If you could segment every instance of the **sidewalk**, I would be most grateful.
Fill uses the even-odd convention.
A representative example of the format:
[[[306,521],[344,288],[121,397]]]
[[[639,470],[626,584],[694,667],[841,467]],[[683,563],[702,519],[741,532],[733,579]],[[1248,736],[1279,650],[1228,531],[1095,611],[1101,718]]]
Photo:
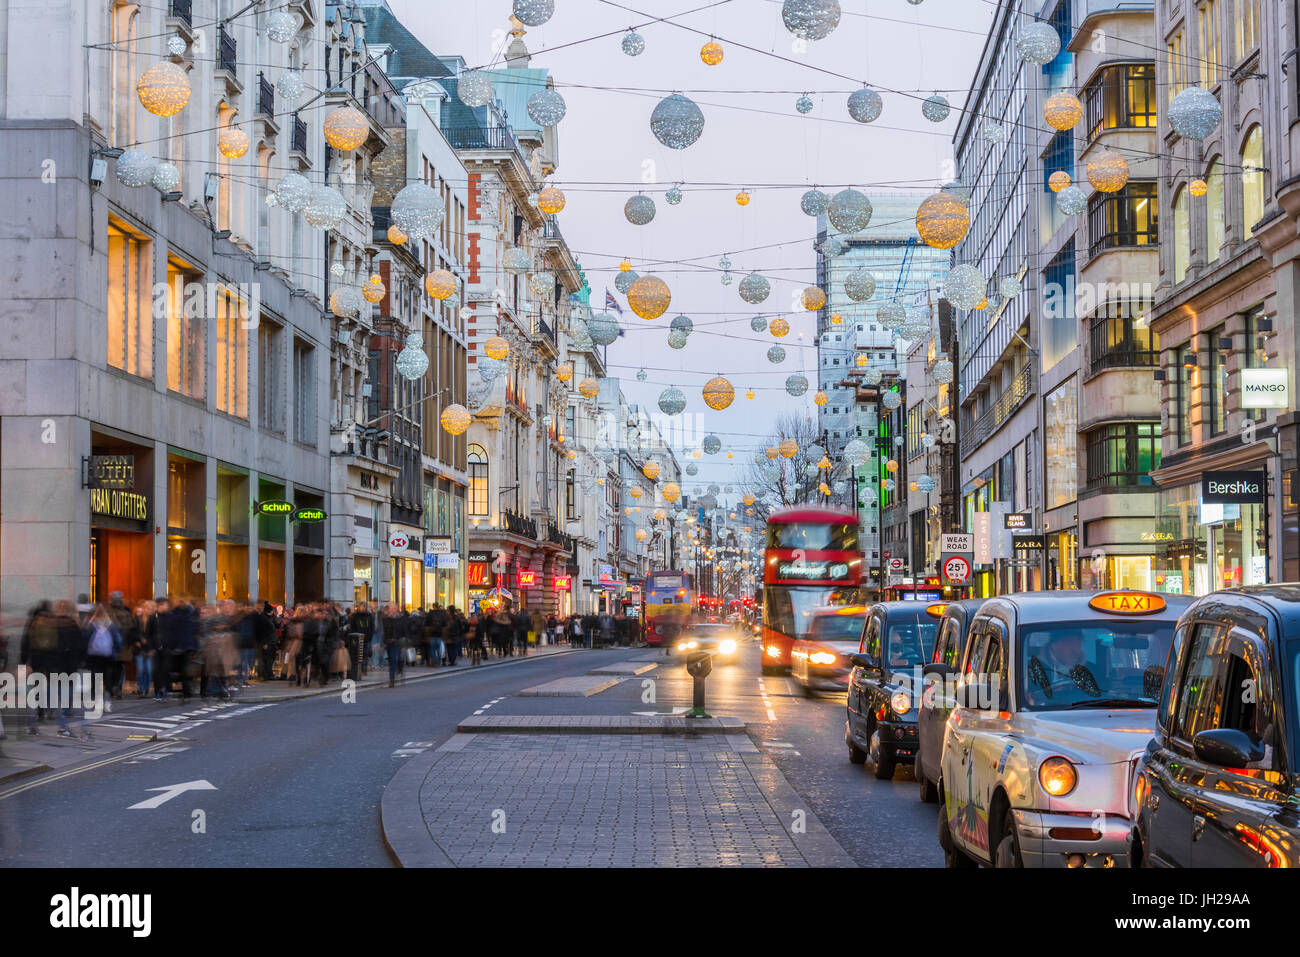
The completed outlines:
[[[240,708],[343,693],[338,681],[322,686],[299,687],[283,680],[266,682],[255,682],[233,694],[229,700],[195,695],[186,701],[174,694],[166,703],[130,695],[112,702],[112,711],[95,720],[77,716],[68,721],[74,737],[60,737],[55,717],[37,725],[38,736],[30,736],[25,729],[26,709],[17,709],[0,714],[5,736],[0,739],[0,785],[20,778],[66,768],[90,758],[109,758],[135,749],[150,750],[166,746],[167,737],[159,743],[158,731],[150,731],[147,722],[161,717],[174,722],[178,710]],[[531,648],[527,657],[490,658],[475,668],[464,657],[453,667],[407,666],[398,686],[443,676],[479,670],[497,665],[584,650],[584,649],[550,645]],[[387,686],[387,664],[370,670],[367,676],[356,683],[357,691]],[[139,728],[111,727],[115,719],[136,719],[144,723]]]

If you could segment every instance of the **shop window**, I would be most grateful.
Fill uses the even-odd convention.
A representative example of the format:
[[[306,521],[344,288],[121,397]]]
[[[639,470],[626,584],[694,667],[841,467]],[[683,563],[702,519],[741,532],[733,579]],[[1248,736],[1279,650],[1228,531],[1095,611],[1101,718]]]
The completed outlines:
[[[1226,234],[1224,214],[1225,181],[1222,162],[1216,158],[1209,166],[1206,177],[1207,190],[1206,199],[1207,232],[1206,263],[1215,263],[1219,259]]]
[[[1050,509],[1073,502],[1077,497],[1078,467],[1076,450],[1077,434],[1077,388],[1075,378],[1072,376],[1045,398],[1046,507]]]
[[[1097,193],[1089,203],[1089,219],[1090,255],[1095,256],[1106,249],[1150,245],[1158,241],[1156,185],[1154,181],[1131,181],[1122,190],[1112,194]]]
[[[484,448],[476,443],[468,447],[468,462],[469,484],[467,507],[470,515],[485,516],[489,514],[488,495],[488,459]]]
[[[1101,427],[1088,433],[1087,456],[1087,484],[1089,489],[1132,487],[1151,484],[1150,473],[1160,465],[1160,426],[1156,423],[1120,423]]]
[[[1264,174],[1262,128],[1256,124],[1247,135],[1241,156],[1242,173],[1241,177],[1243,202],[1243,229],[1245,237],[1250,238],[1254,236],[1253,227],[1264,217]]]
[[[1168,102],[1172,102],[1173,98],[1186,87],[1188,71],[1184,53],[1184,33],[1181,28],[1166,42],[1166,61],[1168,68],[1168,88],[1166,94]]]
[[[1091,141],[1104,130],[1131,128],[1151,128],[1156,125],[1155,84],[1155,67],[1153,63],[1111,65],[1104,68],[1085,90],[1082,98],[1085,105],[1088,137]]]
[[[1267,364],[1268,356],[1265,339],[1260,332],[1260,322],[1264,317],[1262,305],[1258,305],[1248,311],[1244,317],[1245,333],[1245,349],[1240,359],[1240,366],[1247,368],[1261,368]],[[1265,414],[1265,409],[1243,409],[1240,413],[1257,421],[1263,420]]]
[[[201,277],[174,259],[170,259],[167,268],[167,371],[168,389],[194,399],[204,399],[205,332],[203,318],[205,307]]]
[[[1194,384],[1195,368],[1187,365],[1191,350],[1186,344],[1175,350],[1175,408],[1174,412],[1176,444],[1180,446],[1188,444],[1191,439],[1190,413],[1191,409],[1191,395]]]
[[[216,311],[213,320],[216,326],[216,360],[215,365],[216,391],[216,405],[218,410],[240,418],[248,418],[248,331],[249,321],[247,305],[229,290],[220,289],[215,297]]]
[[[127,0],[116,0],[111,7],[112,42],[109,49],[111,103],[109,113],[111,125],[108,138],[110,146],[124,148],[135,145],[135,115],[137,67],[137,22],[140,6]]]
[[[150,243],[116,226],[111,220],[107,228],[107,258],[108,262],[106,359],[109,366],[143,378],[152,378],[153,339],[150,254]]]

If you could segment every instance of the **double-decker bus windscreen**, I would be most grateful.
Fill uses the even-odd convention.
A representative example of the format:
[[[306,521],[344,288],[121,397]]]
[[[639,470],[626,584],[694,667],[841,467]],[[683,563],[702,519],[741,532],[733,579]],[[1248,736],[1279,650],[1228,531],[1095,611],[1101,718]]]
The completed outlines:
[[[858,528],[851,524],[800,523],[786,524],[771,523],[767,527],[766,547],[770,549],[802,549],[810,551],[831,550],[856,551],[858,547]]]

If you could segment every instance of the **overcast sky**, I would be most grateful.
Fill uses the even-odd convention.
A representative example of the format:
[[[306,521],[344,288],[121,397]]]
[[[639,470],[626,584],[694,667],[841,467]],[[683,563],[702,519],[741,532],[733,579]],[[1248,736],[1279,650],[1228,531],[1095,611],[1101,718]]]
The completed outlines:
[[[815,279],[815,220],[800,212],[799,197],[806,188],[856,186],[869,194],[900,188],[923,194],[951,179],[951,135],[996,8],[996,0],[843,0],[840,26],[825,40],[800,43],[782,25],[780,0],[724,0],[696,13],[675,16],[712,0],[555,0],[554,16],[525,35],[533,67],[549,69],[568,106],[559,128],[559,166],[552,181],[564,190],[568,205],[559,215],[560,227],[591,282],[593,307],[600,309],[623,256],[641,273],[656,272],[670,284],[673,304],[663,318],[647,323],[624,306],[626,335],[609,348],[610,374],[620,377],[627,399],[653,411],[660,391],[675,384],[688,394],[687,413],[723,439],[723,453],[700,459],[701,473],[685,485],[734,480],[777,412],[802,403],[811,414],[816,381],[815,314],[791,312],[792,294]],[[437,55],[461,54],[471,66],[501,66],[512,0],[388,0],[395,14]],[[669,150],[658,143],[648,125],[657,100],[677,90],[700,104],[707,121],[701,139],[684,151]],[[749,330],[756,309],[792,320],[785,363],[772,366],[765,355],[776,339]],[[847,116],[846,95],[863,83],[900,92],[883,92],[884,112],[873,124],[858,124]],[[729,410],[714,413],[700,399],[700,385],[719,372],[733,380],[738,398]],[[772,279],[772,296],[759,307],[749,306],[737,294],[739,279],[754,269]],[[643,189],[659,207],[651,224],[634,227],[622,215],[625,199]],[[692,318],[696,328],[684,350],[673,350],[666,341],[669,320],[680,312]],[[921,99],[937,91],[948,97],[954,113],[938,125],[922,118]],[[637,26],[646,48],[638,58],[623,54],[620,41],[627,27],[667,15],[674,21]],[[813,387],[799,400],[784,393],[783,380],[794,371],[806,375]],[[707,67],[698,54],[712,34],[725,50],[721,64]],[[685,195],[679,206],[667,205],[663,191],[679,182]],[[801,116],[793,106],[803,91],[815,101],[813,112]],[[726,254],[735,282],[722,286],[717,263]],[[734,195],[747,185],[752,201],[742,209]],[[646,384],[634,379],[642,366],[649,372]]]

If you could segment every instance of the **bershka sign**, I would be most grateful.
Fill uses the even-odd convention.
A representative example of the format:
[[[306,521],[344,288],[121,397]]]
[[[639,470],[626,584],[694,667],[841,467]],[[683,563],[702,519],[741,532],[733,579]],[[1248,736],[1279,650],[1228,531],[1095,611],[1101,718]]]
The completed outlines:
[[[1241,409],[1290,408],[1288,372],[1285,368],[1247,368],[1239,370],[1240,391],[1239,402]]]
[[[1265,472],[1261,471],[1217,471],[1202,473],[1201,496],[1202,504],[1258,504],[1264,501]]]

